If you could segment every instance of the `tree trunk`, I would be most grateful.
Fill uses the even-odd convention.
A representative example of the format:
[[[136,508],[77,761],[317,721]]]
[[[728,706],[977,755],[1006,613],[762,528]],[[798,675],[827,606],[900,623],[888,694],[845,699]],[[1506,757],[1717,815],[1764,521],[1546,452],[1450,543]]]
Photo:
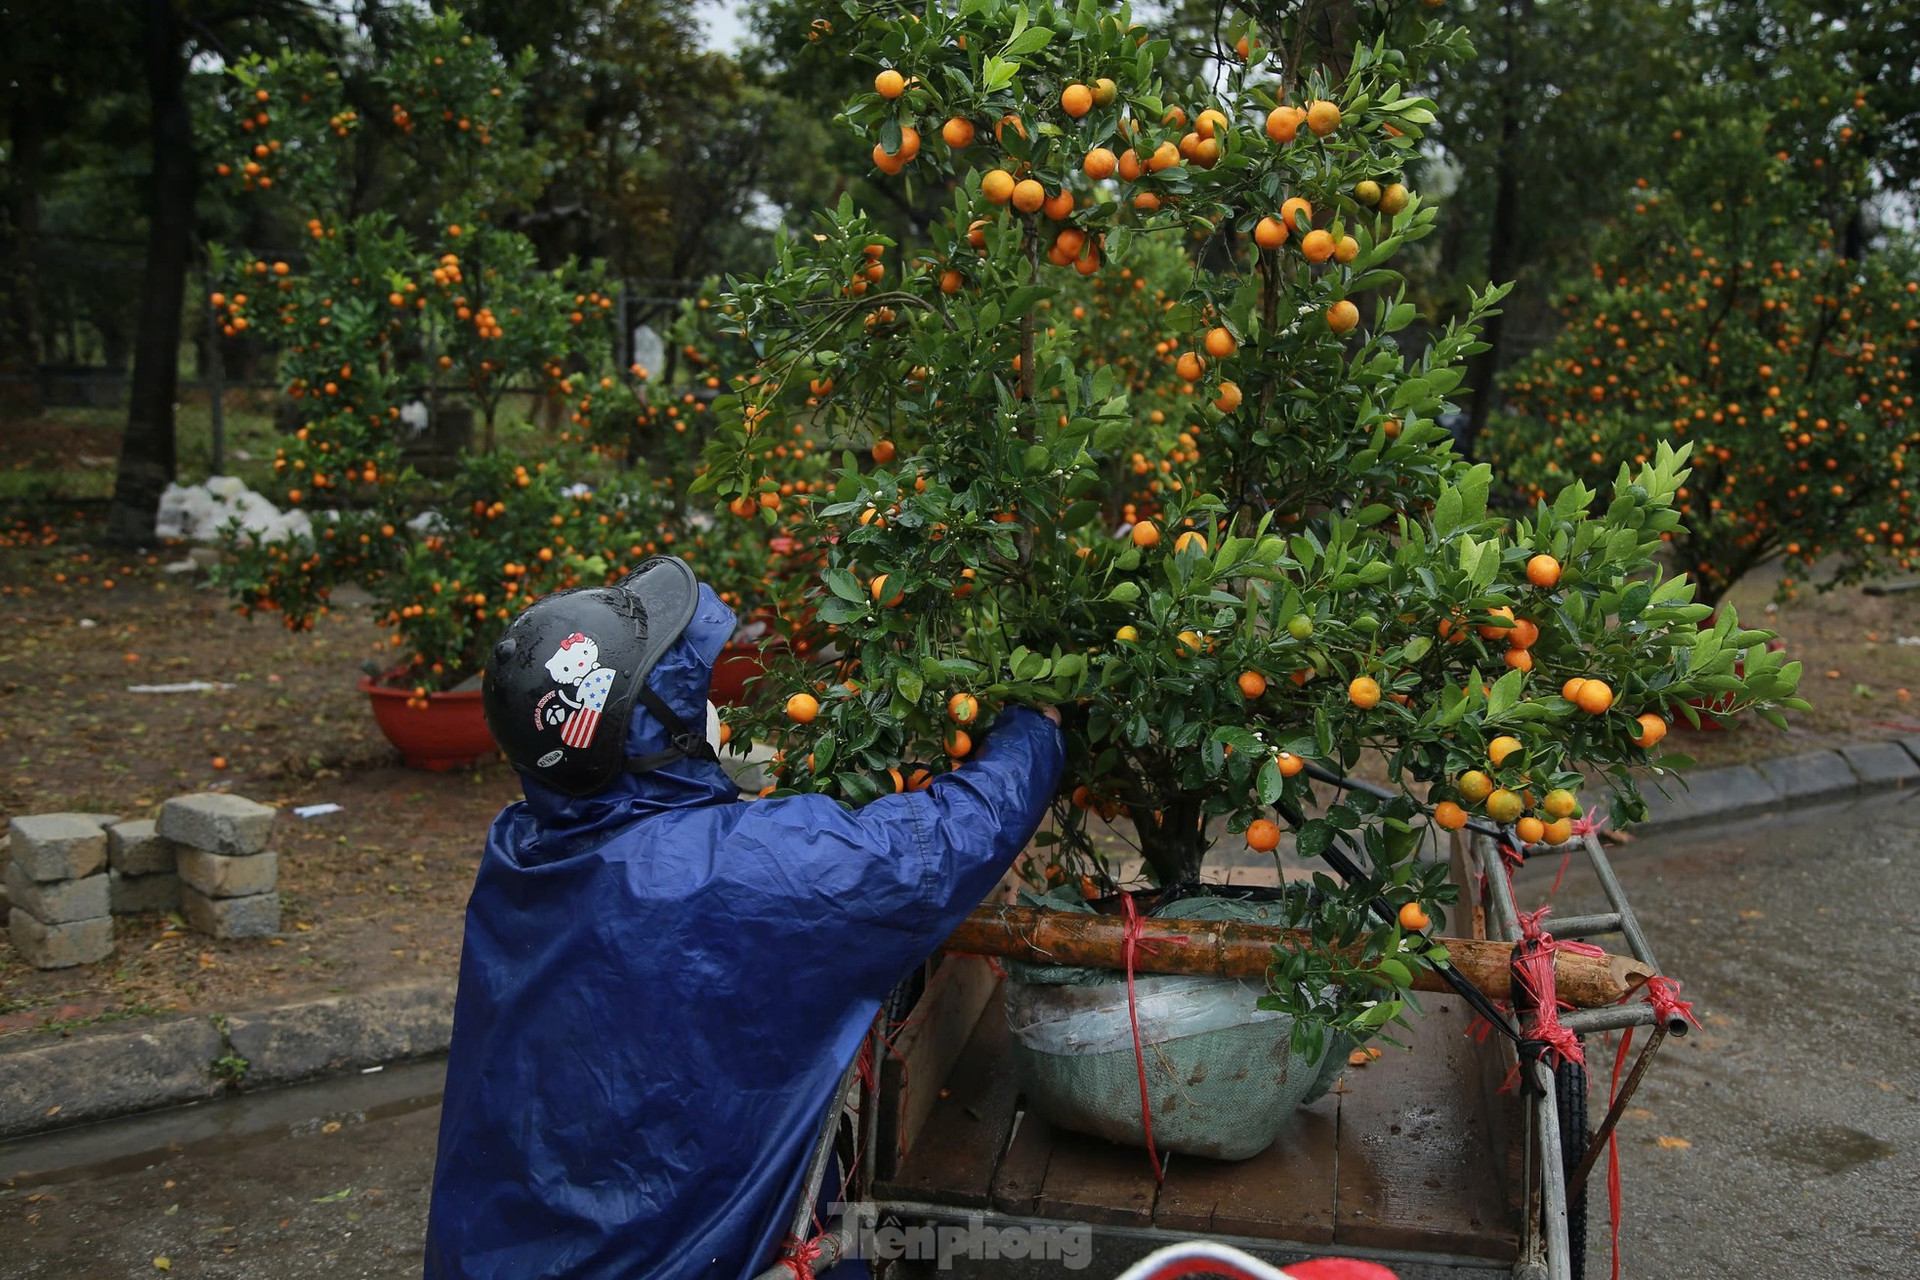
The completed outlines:
[[[1126,967],[1125,940],[1130,928],[1120,916],[1064,912],[1042,908],[995,905],[975,909],[946,941],[945,948],[956,953],[1007,957],[1028,963],[1122,969]],[[1310,950],[1316,947],[1310,931],[1230,922],[1183,920],[1176,916],[1141,919],[1137,927],[1141,943],[1132,962],[1138,972],[1258,980],[1266,977],[1275,949]],[[1654,975],[1651,967],[1631,957],[1604,953],[1598,956],[1563,950],[1554,955],[1556,992],[1562,1001],[1577,1008],[1601,1008],[1620,1003]],[[1511,942],[1434,936],[1448,950],[1452,965],[1494,999],[1512,998]],[[1445,993],[1452,987],[1437,971],[1417,973],[1411,985],[1414,990]],[[1360,945],[1340,949],[1349,960],[1360,962]]]
[[[144,55],[151,114],[150,230],[141,293],[127,423],[107,533],[112,542],[136,545],[151,542],[160,496],[177,471],[175,407],[183,305],[194,214],[195,157],[186,90],[187,65],[179,19],[170,0],[144,0]]]
[[[1496,190],[1488,250],[1487,277],[1493,285],[1512,281],[1518,267],[1519,181],[1520,113],[1515,99],[1524,72],[1519,65],[1514,26],[1523,19],[1515,10],[1531,15],[1531,0],[1519,0],[1502,8],[1506,23],[1506,75],[1502,78],[1499,147],[1496,160]],[[1501,357],[1504,313],[1497,313],[1488,319],[1480,337],[1487,348],[1470,359],[1466,380],[1471,390],[1467,422],[1459,442],[1460,453],[1471,459],[1490,410]]]
[[[1157,812],[1129,804],[1128,811],[1133,820],[1143,856],[1161,888],[1197,881],[1207,848],[1201,795],[1181,793],[1170,799]]]
[[[35,258],[39,245],[40,202],[39,191],[45,137],[39,115],[29,108],[16,114],[11,127],[10,179],[7,196],[13,241],[5,254],[4,281],[7,297],[1,312],[0,376],[5,382],[5,409],[24,417],[37,416],[40,411],[38,368],[41,358],[39,284]]]

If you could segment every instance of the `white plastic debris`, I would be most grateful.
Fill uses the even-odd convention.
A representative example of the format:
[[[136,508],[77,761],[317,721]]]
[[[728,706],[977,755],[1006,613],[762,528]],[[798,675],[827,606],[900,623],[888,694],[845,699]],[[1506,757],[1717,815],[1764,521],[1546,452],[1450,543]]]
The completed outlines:
[[[170,484],[162,495],[156,523],[157,537],[208,543],[219,541],[222,528],[236,521],[240,529],[260,543],[310,536],[313,524],[307,512],[296,510],[284,512],[233,476],[214,476],[203,484],[188,486]]]
[[[343,806],[336,803],[321,803],[294,807],[292,811],[295,816],[304,819],[309,819],[343,811]]]
[[[183,682],[133,685],[127,686],[127,692],[137,694],[173,694],[224,691],[232,689],[236,686],[228,682],[212,682],[201,680]]]

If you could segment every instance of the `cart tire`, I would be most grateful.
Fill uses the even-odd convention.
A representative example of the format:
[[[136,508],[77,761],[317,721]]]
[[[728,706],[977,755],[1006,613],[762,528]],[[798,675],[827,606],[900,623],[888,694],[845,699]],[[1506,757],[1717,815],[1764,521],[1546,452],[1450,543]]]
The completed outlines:
[[[1571,1178],[1585,1157],[1591,1139],[1587,1125],[1588,1075],[1583,1065],[1563,1060],[1555,1070],[1555,1088],[1561,1144],[1564,1178]],[[1587,1253],[1588,1195],[1584,1186],[1578,1197],[1568,1202],[1569,1280],[1584,1280]]]

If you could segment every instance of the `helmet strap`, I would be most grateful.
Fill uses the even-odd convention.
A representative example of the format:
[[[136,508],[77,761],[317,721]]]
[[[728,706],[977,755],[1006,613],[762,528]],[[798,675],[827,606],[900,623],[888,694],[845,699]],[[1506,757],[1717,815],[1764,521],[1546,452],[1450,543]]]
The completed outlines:
[[[628,759],[624,767],[627,772],[636,774],[654,771],[683,759],[694,759],[718,764],[717,754],[702,732],[696,732],[650,687],[643,686],[638,695],[638,701],[666,728],[671,746],[663,750]]]

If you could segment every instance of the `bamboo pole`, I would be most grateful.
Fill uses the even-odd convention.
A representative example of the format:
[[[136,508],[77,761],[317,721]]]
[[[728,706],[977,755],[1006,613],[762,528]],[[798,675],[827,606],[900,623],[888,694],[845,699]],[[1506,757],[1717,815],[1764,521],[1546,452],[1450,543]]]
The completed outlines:
[[[944,944],[951,952],[1006,957],[1030,963],[1121,969],[1126,925],[1121,917],[1006,906],[987,906],[976,909]],[[1135,972],[1262,980],[1270,967],[1274,947],[1297,949],[1311,944],[1307,931],[1236,923],[1189,921],[1143,917],[1134,964]],[[1628,957],[1609,954],[1595,957],[1560,950],[1554,958],[1558,999],[1580,1009],[1616,1004],[1654,975],[1654,969]],[[1493,999],[1509,998],[1512,944],[1498,941],[1435,937],[1452,958],[1453,967]],[[1416,975],[1413,988],[1420,991],[1451,992],[1439,974],[1426,970]]]

